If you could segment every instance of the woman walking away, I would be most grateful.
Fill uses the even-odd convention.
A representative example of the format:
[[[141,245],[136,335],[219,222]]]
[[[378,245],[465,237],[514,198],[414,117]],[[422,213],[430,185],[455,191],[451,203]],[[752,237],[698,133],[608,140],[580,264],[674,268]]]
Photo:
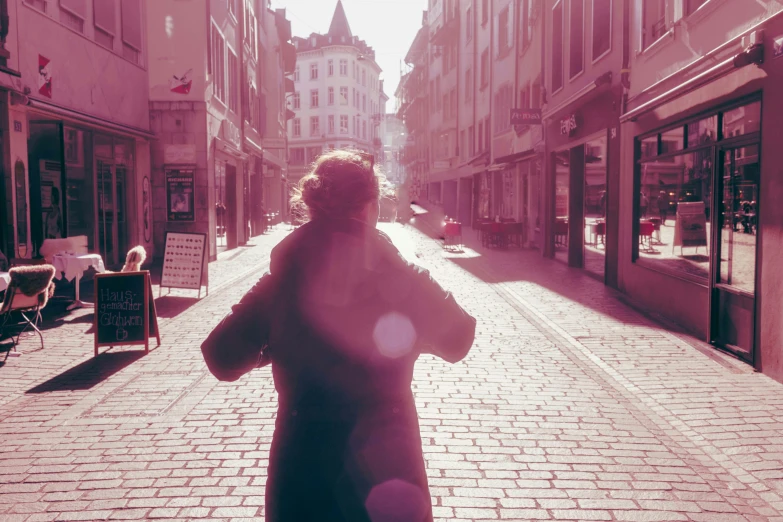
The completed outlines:
[[[292,207],[305,206],[311,220],[286,237],[272,252],[270,269],[201,345],[208,368],[220,380],[233,381],[254,368],[270,363],[278,398],[276,425],[270,452],[265,508],[266,521],[417,522],[433,520],[415,402],[411,389],[414,365],[420,353],[430,353],[454,364],[465,357],[473,343],[476,323],[425,271],[405,261],[386,235],[376,230],[384,179],[375,169],[372,157],[362,153],[338,150],[325,153],[315,162],[312,172],[301,180]]]

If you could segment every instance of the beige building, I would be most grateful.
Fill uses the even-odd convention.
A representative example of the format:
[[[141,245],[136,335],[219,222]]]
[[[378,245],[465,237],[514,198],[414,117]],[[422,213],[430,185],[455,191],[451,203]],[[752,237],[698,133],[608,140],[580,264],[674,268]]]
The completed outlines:
[[[149,86],[151,126],[157,137],[152,149],[152,183],[155,230],[153,236],[157,251],[161,249],[166,232],[196,232],[207,234],[210,260],[214,260],[220,252],[246,243],[251,235],[261,232],[265,197],[270,208],[285,212],[283,202],[271,194],[264,195],[265,186],[270,192],[281,189],[285,175],[286,143],[281,131],[284,120],[280,85],[285,72],[293,70],[295,55],[289,42],[290,28],[283,11],[272,11],[264,0],[209,0],[203,3],[174,0],[157,0],[148,4],[150,64]]]
[[[86,235],[91,252],[99,253],[108,267],[120,266],[129,247],[139,244],[153,250],[153,222],[149,205],[150,143],[155,135],[150,132],[147,83],[150,59],[147,46],[146,2],[139,0],[12,0],[0,3],[0,34],[6,34],[0,64],[0,133],[3,137],[2,158],[4,176],[0,197],[4,203],[0,219],[0,245],[7,258],[35,258],[44,239]]]

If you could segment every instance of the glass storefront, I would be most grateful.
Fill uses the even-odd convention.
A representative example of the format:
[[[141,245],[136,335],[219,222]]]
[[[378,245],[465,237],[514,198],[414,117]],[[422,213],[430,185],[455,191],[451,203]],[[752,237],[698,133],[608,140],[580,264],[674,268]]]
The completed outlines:
[[[605,273],[606,255],[607,209],[607,139],[605,135],[587,142],[585,148],[584,211],[584,269],[603,278]]]
[[[755,330],[755,305],[760,172],[760,129],[761,101],[753,101],[637,139],[637,163],[635,183],[638,188],[634,203],[634,262],[710,288],[711,303],[704,303],[712,312],[711,342],[748,359],[752,358]]]
[[[116,267],[122,264],[130,244],[128,210],[131,203],[129,189],[135,169],[135,141],[72,126],[60,121],[31,120],[28,153],[30,192],[30,218],[32,234],[33,255],[37,255],[44,240],[80,236],[86,236],[89,251],[100,254],[107,267]]]
[[[570,149],[555,152],[553,156],[555,164],[555,220],[553,228],[554,238],[554,250],[556,258],[567,263],[568,259],[569,229],[569,195],[570,173]]]

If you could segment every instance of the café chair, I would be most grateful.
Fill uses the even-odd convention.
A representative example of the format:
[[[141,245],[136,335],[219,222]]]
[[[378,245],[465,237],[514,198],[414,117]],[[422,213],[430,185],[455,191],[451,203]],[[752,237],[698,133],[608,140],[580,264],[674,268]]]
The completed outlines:
[[[32,328],[40,337],[42,350],[44,346],[44,341],[42,333],[38,327],[41,321],[41,311],[46,305],[54,292],[53,280],[55,273],[55,268],[51,265],[32,265],[11,268],[9,272],[11,280],[0,307],[0,339],[13,313],[18,313],[22,320],[15,325],[23,324],[24,326],[14,341],[12,336],[13,349],[15,352],[21,336],[28,328]],[[6,357],[10,354],[10,349]]]

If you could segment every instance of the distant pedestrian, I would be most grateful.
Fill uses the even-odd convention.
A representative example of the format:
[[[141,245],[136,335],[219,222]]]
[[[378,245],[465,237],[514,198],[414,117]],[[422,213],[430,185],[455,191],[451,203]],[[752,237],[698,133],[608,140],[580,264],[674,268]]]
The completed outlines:
[[[665,225],[667,220],[669,204],[668,197],[666,191],[662,190],[659,194],[657,201],[658,208],[659,212],[659,216],[663,225]]]
[[[383,181],[366,155],[337,149],[317,158],[312,173],[301,179],[292,207],[308,209],[310,220],[287,237],[272,252],[270,269],[201,345],[208,368],[219,380],[234,381],[254,368],[270,363],[279,400],[275,430],[270,450],[265,509],[267,522],[347,521],[431,521],[433,517],[416,409],[411,388],[414,364],[421,353],[430,353],[453,363],[465,357],[473,343],[476,323],[425,271],[405,261],[386,235],[376,230]]]

